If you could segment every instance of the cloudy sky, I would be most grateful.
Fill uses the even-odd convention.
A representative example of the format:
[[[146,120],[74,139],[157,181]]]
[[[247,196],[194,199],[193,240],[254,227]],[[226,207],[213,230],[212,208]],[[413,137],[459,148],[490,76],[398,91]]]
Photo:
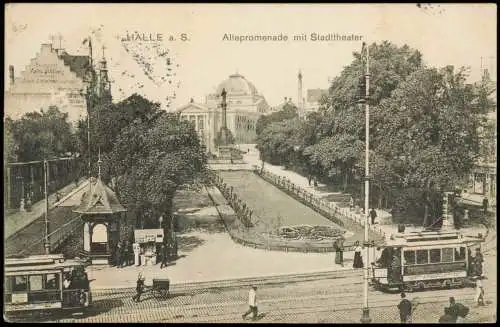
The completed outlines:
[[[328,79],[338,75],[342,68],[352,62],[352,51],[359,51],[362,42],[347,41],[315,42],[311,41],[265,42],[247,42],[223,41],[224,34],[246,35],[265,34],[285,34],[292,40],[293,35],[305,33],[359,35],[370,42],[390,41],[398,45],[407,44],[422,51],[426,64],[437,67],[449,64],[472,67],[472,79],[478,79],[482,56],[496,62],[496,6],[483,4],[455,5],[443,4],[420,8],[413,4],[389,5],[346,4],[342,5],[300,5],[272,4],[259,5],[217,4],[206,5],[194,4],[179,5],[169,4],[9,4],[6,9],[5,66],[14,65],[17,75],[39,51],[41,43],[50,43],[50,35],[63,35],[62,46],[71,54],[83,54],[87,52],[81,43],[88,35],[92,36],[95,56],[102,54],[101,46],[105,45],[113,86],[114,97],[117,101],[135,91],[166,105],[169,96],[175,95],[171,108],[186,104],[192,97],[199,103],[223,80],[235,72],[242,74],[257,87],[271,105],[276,105],[286,96],[297,98],[297,73],[300,68],[303,74],[304,88],[328,88]],[[127,43],[128,53],[120,39],[135,32],[155,36],[162,33],[163,39],[159,48],[153,48],[153,43]],[[164,58],[159,58],[157,53],[167,53],[171,60],[172,66],[166,66]],[[185,33],[190,40],[184,42],[180,40],[181,33]],[[148,78],[143,70],[145,66],[151,67]],[[168,41],[168,35],[174,36],[177,41]],[[136,58],[143,58],[142,62],[137,62]]]

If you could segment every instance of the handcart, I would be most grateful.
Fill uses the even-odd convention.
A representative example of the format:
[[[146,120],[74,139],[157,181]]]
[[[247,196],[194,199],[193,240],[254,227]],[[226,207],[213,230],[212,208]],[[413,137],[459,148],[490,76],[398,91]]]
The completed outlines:
[[[156,298],[167,298],[169,294],[170,279],[153,279],[152,292],[153,296]]]

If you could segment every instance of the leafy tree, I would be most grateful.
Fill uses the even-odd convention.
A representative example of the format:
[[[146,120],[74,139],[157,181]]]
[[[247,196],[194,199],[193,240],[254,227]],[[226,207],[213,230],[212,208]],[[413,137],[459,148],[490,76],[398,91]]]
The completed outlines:
[[[5,120],[4,125],[4,164],[8,162],[13,162],[17,161],[17,156],[18,148],[14,138],[12,128],[13,130],[13,121],[11,118],[7,117]]]
[[[9,125],[9,130],[12,134],[12,137],[16,146],[14,151],[18,161],[32,161],[64,156],[75,152],[76,148],[71,124],[67,121],[68,115],[60,111],[57,107],[52,106],[46,111],[43,110],[27,113],[18,120],[7,119],[5,124]]]
[[[394,167],[395,178],[390,185],[393,189],[403,190],[414,189],[414,202],[405,202],[403,206],[418,212],[424,211],[424,225],[432,224],[441,214],[442,195],[444,191],[453,191],[459,181],[466,179],[471,170],[476,159],[479,147],[478,130],[479,123],[478,108],[473,104],[477,98],[473,86],[465,83],[467,75],[463,69],[455,73],[452,65],[441,69],[420,69],[414,73],[394,91],[391,97],[384,100],[374,110],[376,137],[373,145],[377,154],[387,162],[386,166]]]
[[[263,159],[272,163],[273,164],[283,165],[287,166],[291,163],[293,155],[298,147],[299,143],[297,139],[301,125],[299,118],[295,118],[269,124],[257,138],[257,146]]]
[[[287,102],[282,107],[280,111],[274,112],[268,115],[264,115],[260,116],[256,123],[256,135],[259,136],[264,130],[267,126],[273,122],[280,122],[288,119],[292,119],[298,117],[298,112],[297,108],[293,103]]]
[[[92,160],[91,159],[93,175],[97,168],[96,164],[99,151],[101,156],[112,150],[116,139],[120,134],[123,129],[129,126],[135,121],[145,121],[157,114],[160,109],[160,104],[152,102],[137,94],[134,94],[129,97],[116,104],[103,102],[94,104],[90,111],[90,131],[91,129],[90,141]],[[87,119],[78,122],[77,133],[77,142],[79,150],[87,163],[89,156],[88,151],[88,138]]]
[[[128,204],[129,208],[137,213],[138,223],[145,227],[156,227],[158,215],[163,215],[167,218],[164,222],[167,227],[171,216],[172,200],[176,191],[184,184],[198,182],[204,175],[206,167],[206,156],[194,128],[189,122],[181,120],[179,116],[164,112],[160,112],[149,119],[142,121],[138,119],[134,121],[128,126],[122,129],[116,139],[112,150],[106,157],[104,171],[108,179],[116,176],[117,192],[122,202]]]
[[[314,141],[304,147],[304,156],[308,158],[309,165],[313,167],[316,174],[326,174],[331,177],[334,172],[340,171],[340,176],[345,191],[350,181],[354,181],[357,173],[356,181],[365,173],[360,162],[364,157],[363,153],[365,137],[365,119],[364,106],[360,106],[359,101],[364,95],[364,89],[361,88],[365,70],[360,53],[354,53],[354,61],[344,69],[338,77],[332,81],[328,96],[322,99],[321,108],[314,122],[315,126],[313,134],[308,139]],[[392,93],[405,78],[422,66],[421,54],[407,46],[398,47],[384,40],[381,44],[370,44],[370,71],[371,75],[370,88],[370,106],[377,106],[381,100],[390,97]],[[346,147],[352,150],[345,150]]]

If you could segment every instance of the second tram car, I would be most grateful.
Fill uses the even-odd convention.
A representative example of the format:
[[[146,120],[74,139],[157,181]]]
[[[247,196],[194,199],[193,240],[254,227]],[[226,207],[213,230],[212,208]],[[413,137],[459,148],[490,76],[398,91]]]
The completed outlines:
[[[420,232],[398,233],[382,248],[381,254],[377,261],[372,264],[371,279],[374,286],[378,289],[384,290],[397,289],[408,292],[433,288],[440,288],[463,287],[467,285],[471,278],[481,278],[483,273],[483,260],[480,251],[480,244],[485,240],[479,236],[475,237],[463,236],[460,232],[456,231],[443,232],[439,231],[424,231]],[[475,249],[476,256],[472,257],[472,248]]]
[[[34,312],[70,309],[74,311],[83,311],[91,305],[91,292],[87,275],[85,271],[85,263],[77,259],[70,260],[64,259],[63,255],[38,255],[21,258],[11,258],[5,259],[4,289],[4,309],[7,316],[11,315]]]

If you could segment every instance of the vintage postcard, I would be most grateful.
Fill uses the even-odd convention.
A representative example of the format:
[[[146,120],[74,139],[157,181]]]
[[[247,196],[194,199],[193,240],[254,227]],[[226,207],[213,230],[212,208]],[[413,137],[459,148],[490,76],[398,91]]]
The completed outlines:
[[[497,124],[497,6],[490,4],[32,4],[10,3],[5,5],[4,84],[4,320],[11,322],[150,323],[491,323],[496,321],[497,293],[496,212]]]

